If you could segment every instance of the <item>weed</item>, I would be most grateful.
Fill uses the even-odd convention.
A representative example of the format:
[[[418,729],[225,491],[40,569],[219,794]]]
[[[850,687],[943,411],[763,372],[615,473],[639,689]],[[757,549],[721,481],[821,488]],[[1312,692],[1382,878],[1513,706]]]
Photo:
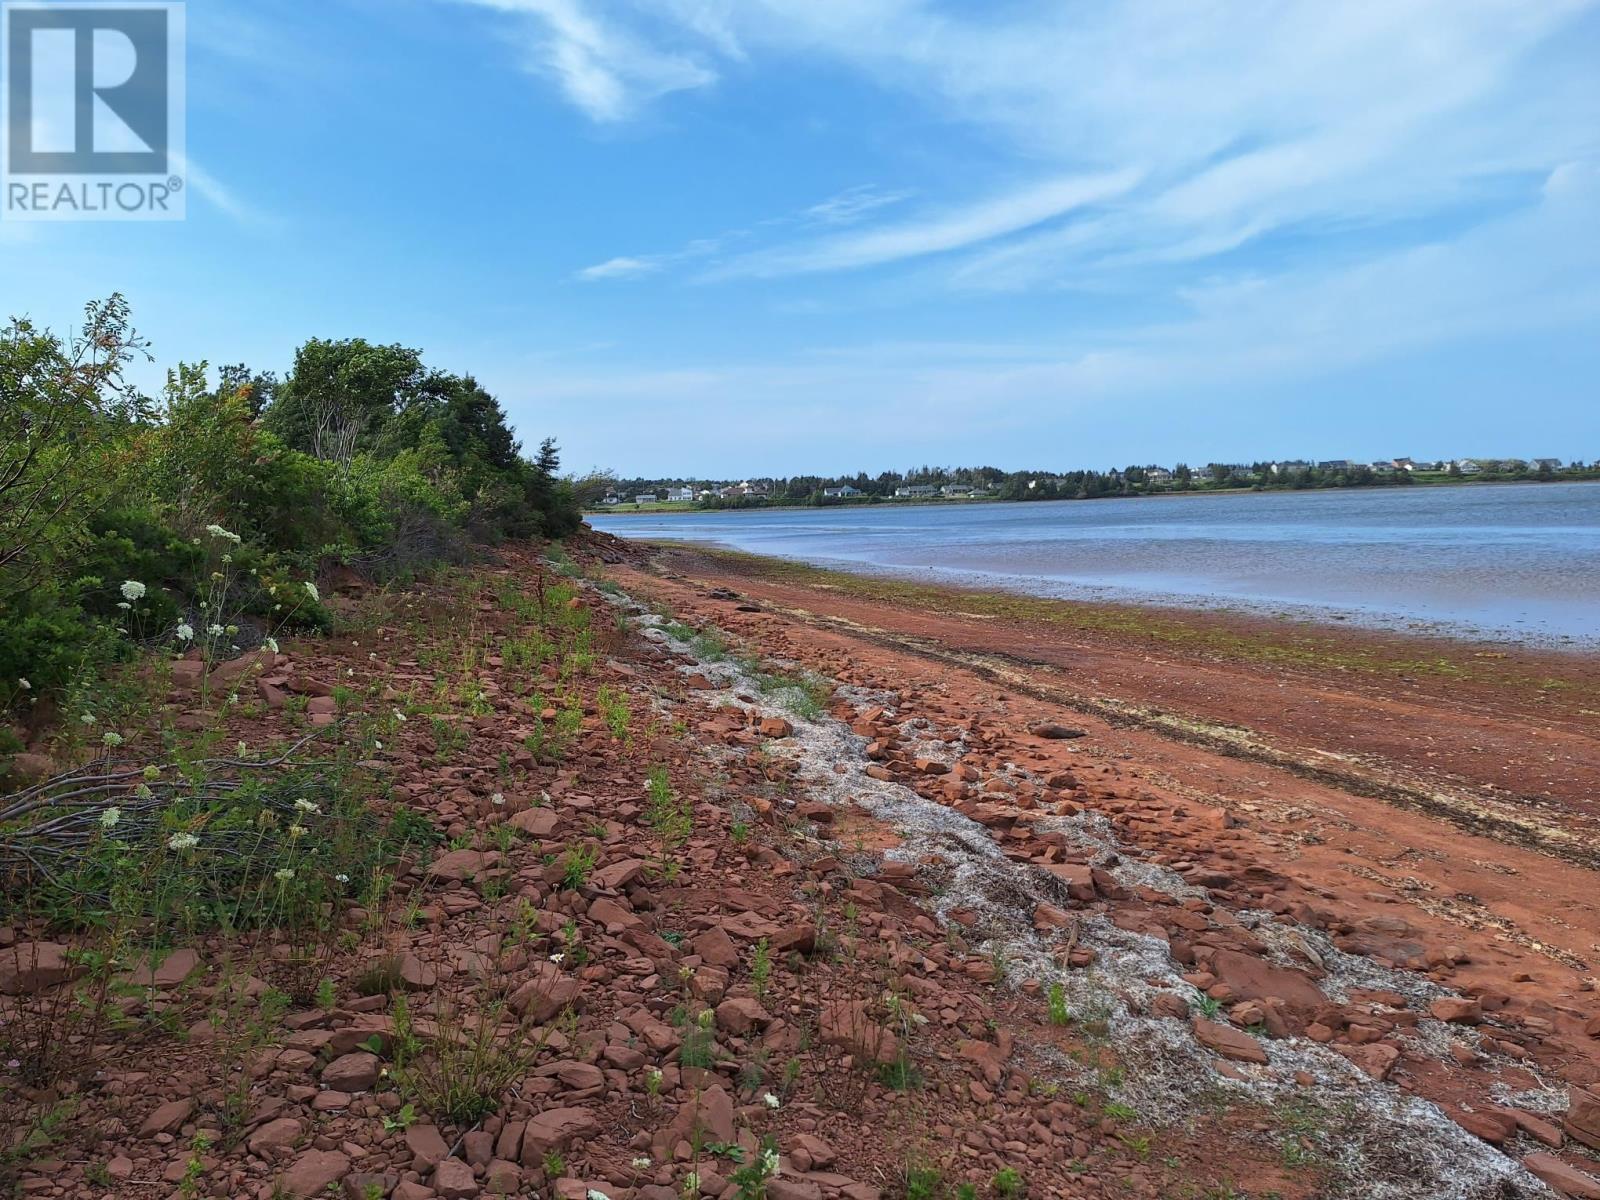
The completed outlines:
[[[1071,1020],[1070,1012],[1067,1004],[1064,987],[1060,982],[1051,982],[1048,991],[1048,1005],[1049,1021],[1052,1026],[1067,1026]]]
[[[599,858],[599,848],[587,843],[568,849],[565,855],[562,885],[565,890],[578,890],[585,886]]]
[[[997,1196],[1004,1198],[1018,1197],[1024,1194],[1025,1183],[1020,1173],[1015,1168],[1005,1167],[996,1171],[991,1180],[991,1188]]]

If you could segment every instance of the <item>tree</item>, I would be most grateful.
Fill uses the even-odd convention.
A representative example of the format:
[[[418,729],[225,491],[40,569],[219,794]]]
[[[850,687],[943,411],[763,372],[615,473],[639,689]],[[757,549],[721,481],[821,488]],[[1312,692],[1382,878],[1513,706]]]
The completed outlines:
[[[119,293],[86,306],[84,328],[67,343],[19,318],[0,331],[0,601],[26,592],[80,541],[92,517],[110,498],[116,474],[114,463],[123,433],[149,417],[149,404],[122,375],[128,364],[142,354],[148,361],[147,344],[131,327],[129,305]]]

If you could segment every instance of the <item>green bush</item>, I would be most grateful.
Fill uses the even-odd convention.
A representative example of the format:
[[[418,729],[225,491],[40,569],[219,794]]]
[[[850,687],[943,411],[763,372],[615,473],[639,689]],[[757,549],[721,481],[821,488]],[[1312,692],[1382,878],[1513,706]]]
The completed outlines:
[[[330,628],[331,613],[304,585],[329,564],[343,562],[381,578],[410,577],[440,563],[465,561],[473,541],[572,533],[581,520],[572,488],[556,478],[560,458],[551,440],[525,459],[497,401],[473,379],[426,368],[418,351],[355,340],[306,342],[284,381],[233,365],[211,389],[205,364],[181,364],[170,371],[160,403],[150,402],[125,383],[122,370],[145,351],[121,297],[88,307],[82,333],[67,343],[21,319],[0,330],[0,682],[0,705],[65,693],[108,651],[114,658],[136,643],[170,644],[180,622],[204,629],[202,602],[269,637],[282,628]]]

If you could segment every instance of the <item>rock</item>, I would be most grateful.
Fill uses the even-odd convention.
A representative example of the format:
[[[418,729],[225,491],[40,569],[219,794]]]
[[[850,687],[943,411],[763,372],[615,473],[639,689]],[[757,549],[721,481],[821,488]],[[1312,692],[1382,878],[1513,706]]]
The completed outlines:
[[[425,1173],[447,1157],[449,1148],[438,1128],[428,1124],[414,1124],[405,1130],[404,1139],[413,1156],[413,1166],[417,1171]]]
[[[1235,999],[1264,1000],[1277,997],[1293,1008],[1310,1011],[1326,1003],[1326,998],[1308,974],[1292,968],[1279,967],[1253,955],[1231,950],[1217,950],[1210,968],[1219,981],[1229,985]]]
[[[33,994],[78,977],[83,971],[82,967],[68,962],[68,947],[48,941],[22,942],[0,951],[0,994],[10,995]]]
[[[772,1019],[758,1001],[745,997],[735,997],[724,1001],[716,1008],[716,1018],[718,1026],[734,1036],[742,1036],[754,1029],[763,1029]]]
[[[1600,1097],[1589,1091],[1575,1088],[1569,1092],[1569,1106],[1561,1126],[1568,1136],[1592,1149],[1600,1150]]]
[[[1384,1043],[1378,1042],[1361,1045],[1337,1045],[1333,1048],[1372,1078],[1379,1081],[1386,1080],[1401,1057],[1399,1049]]]
[[[176,987],[189,978],[201,966],[198,952],[190,948],[181,948],[170,952],[158,965],[146,961],[125,977],[126,982],[135,986],[165,989]]]
[[[1256,1039],[1236,1029],[1202,1017],[1197,1016],[1192,1019],[1191,1026],[1197,1040],[1203,1045],[1225,1058],[1248,1063],[1267,1064],[1269,1060],[1265,1051]]]
[[[599,1122],[589,1109],[577,1107],[562,1107],[544,1111],[529,1120],[525,1129],[521,1150],[521,1162],[527,1166],[539,1166],[546,1151],[564,1148],[576,1139],[592,1137],[599,1129]]]
[[[388,1196],[393,1192],[400,1179],[395,1175],[354,1172],[345,1176],[340,1186],[346,1200],[372,1200],[376,1197]]]
[[[1080,738],[1087,736],[1086,731],[1054,723],[1047,722],[1037,724],[1030,727],[1029,732],[1034,736],[1049,740],[1068,740]]]
[[[480,1189],[471,1167],[459,1158],[446,1158],[438,1164],[433,1177],[433,1188],[443,1200],[472,1200],[479,1195]]]
[[[192,1096],[164,1103],[156,1108],[145,1120],[140,1127],[140,1136],[149,1138],[161,1134],[170,1134],[176,1132],[189,1118],[195,1110],[195,1101]]]
[[[691,941],[691,949],[707,963],[726,968],[736,967],[740,961],[737,949],[726,931],[719,926],[706,930]]]
[[[533,977],[513,991],[508,1000],[510,1007],[517,1013],[538,1024],[546,1023],[580,996],[581,982],[564,974],[553,964],[545,962],[537,965]]]
[[[1501,1145],[1515,1133],[1518,1127],[1516,1119],[1511,1114],[1495,1110],[1453,1113],[1454,1119],[1461,1127],[1482,1140],[1496,1146]]]
[[[439,974],[437,968],[420,960],[413,954],[408,951],[400,955],[396,967],[395,976],[402,989],[411,992],[427,991],[437,985]]]
[[[1462,997],[1441,997],[1432,1001],[1429,1006],[1430,1015],[1442,1022],[1479,1025],[1484,1017],[1479,1001]]]
[[[833,1164],[836,1159],[836,1151],[826,1142],[812,1134],[800,1133],[793,1138],[790,1147],[791,1154],[798,1155],[802,1154],[810,1161],[804,1170],[818,1170],[825,1169]]]
[[[871,1062],[893,1063],[901,1052],[896,1035],[872,1018],[864,1001],[858,1000],[829,1002],[821,1011],[819,1025],[822,1041],[845,1049],[855,1057]]]
[[[559,815],[550,809],[542,808],[534,808],[520,811],[514,814],[508,819],[508,823],[530,837],[542,840],[553,836],[558,830],[560,823]]]
[[[498,867],[502,861],[502,855],[497,851],[475,851],[468,848],[445,853],[429,863],[428,874],[440,879],[458,882],[471,878],[479,878],[487,871]]]
[[[766,1193],[769,1200],[822,1200],[823,1193],[821,1187],[809,1181],[782,1177],[773,1177],[766,1182]]]
[[[357,1051],[336,1058],[322,1070],[321,1079],[324,1086],[331,1089],[347,1092],[359,1092],[369,1090],[378,1080],[381,1065],[377,1055],[362,1051]]]
[[[1522,1164],[1526,1169],[1561,1195],[1577,1200],[1600,1200],[1600,1181],[1546,1152],[1537,1152],[1522,1158]]]
[[[641,877],[647,866],[646,861],[636,858],[630,858],[602,867],[592,875],[591,882],[594,886],[609,890],[621,890]]]
[[[573,1091],[587,1091],[593,1089],[602,1089],[606,1083],[601,1070],[593,1065],[574,1060],[555,1062],[539,1069],[538,1076],[552,1076],[558,1079],[566,1089]]]
[[[759,722],[758,731],[763,737],[774,738],[784,738],[793,735],[793,727],[791,723],[783,718],[773,717],[766,717]]]
[[[279,1186],[285,1194],[298,1200],[310,1200],[321,1195],[331,1185],[343,1178],[351,1170],[351,1159],[340,1151],[309,1150],[298,1156],[279,1178]]]
[[[305,1129],[300,1120],[290,1117],[280,1117],[258,1127],[248,1138],[247,1147],[250,1152],[261,1157],[271,1157],[272,1152],[290,1148],[298,1142]]]

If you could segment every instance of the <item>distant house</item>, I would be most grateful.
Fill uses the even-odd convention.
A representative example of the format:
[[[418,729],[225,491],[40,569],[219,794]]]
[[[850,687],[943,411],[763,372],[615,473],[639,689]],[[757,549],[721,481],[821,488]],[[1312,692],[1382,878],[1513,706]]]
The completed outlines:
[[[1463,475],[1476,475],[1482,473],[1483,467],[1478,461],[1467,459],[1455,460],[1454,467]]]
[[[950,484],[940,487],[940,494],[946,497],[970,497],[975,489],[969,484]]]
[[[615,505],[621,503],[621,498],[614,494],[608,494],[602,498],[602,504],[607,505]]]
[[[1541,471],[1557,471],[1562,469],[1563,465],[1562,460],[1555,458],[1537,458],[1532,460],[1534,468]]]
[[[672,502],[685,501],[693,501],[695,497],[695,490],[691,487],[668,488],[665,495],[667,500]]]
[[[1311,464],[1304,460],[1289,460],[1272,463],[1271,470],[1274,475],[1292,474],[1310,469]]]
[[[1382,461],[1376,461],[1371,464],[1371,469],[1375,474],[1384,475],[1391,475],[1396,473],[1397,468],[1392,460],[1386,460]]]
[[[835,487],[823,488],[823,496],[831,498],[850,498],[862,495],[861,490],[847,484]]]
[[[766,488],[746,481],[737,484],[722,488],[719,494],[725,499],[734,498],[764,498],[767,494]]]
[[[1337,472],[1350,471],[1354,465],[1348,460],[1326,460],[1317,463],[1317,468],[1322,471]]]
[[[896,488],[893,495],[898,498],[907,498],[930,497],[938,494],[938,488],[934,485],[909,485]]]
[[[639,504],[650,503],[655,503],[659,500],[655,493],[639,493],[634,498],[634,502]]]
[[[1167,468],[1157,466],[1145,468],[1145,480],[1150,483],[1170,483],[1174,477],[1172,472]]]
[[[1408,457],[1400,457],[1389,460],[1395,470],[1409,472],[1417,470],[1419,465]]]

